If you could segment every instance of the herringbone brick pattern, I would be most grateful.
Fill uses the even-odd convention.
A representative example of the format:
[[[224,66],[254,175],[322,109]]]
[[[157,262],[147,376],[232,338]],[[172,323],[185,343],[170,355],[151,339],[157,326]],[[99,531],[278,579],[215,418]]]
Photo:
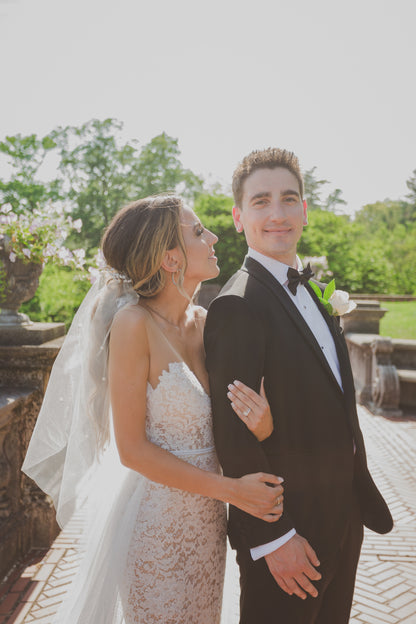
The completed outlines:
[[[358,570],[351,624],[416,624],[416,421],[393,422],[370,414],[362,408],[359,411],[361,425],[365,436],[369,465],[376,482],[382,491],[388,503],[395,521],[395,527],[390,534],[382,536],[366,530],[362,553]]]
[[[395,528],[390,534],[382,536],[366,531],[358,572],[350,624],[416,624],[416,421],[394,422],[372,415],[366,409],[359,407],[359,415],[367,447],[370,469],[389,505],[395,520]],[[28,567],[18,569],[0,587],[0,624],[27,624],[34,622],[41,624],[50,624],[52,616],[67,590],[70,581],[77,567],[79,527],[83,516],[75,516],[47,553],[33,553],[37,560]],[[238,624],[238,570],[231,552],[227,566],[223,624]]]

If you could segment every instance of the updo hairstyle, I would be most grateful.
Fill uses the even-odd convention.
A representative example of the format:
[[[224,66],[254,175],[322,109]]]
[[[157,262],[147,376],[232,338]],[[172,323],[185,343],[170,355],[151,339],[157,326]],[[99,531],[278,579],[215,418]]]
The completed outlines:
[[[178,247],[182,250],[184,257],[184,262],[178,272],[176,283],[181,289],[186,268],[186,252],[181,227],[181,211],[183,207],[182,199],[174,195],[159,195],[138,200],[122,208],[113,218],[103,236],[101,246],[107,264],[116,271],[131,280],[134,290],[141,296],[147,298],[155,296],[165,287],[166,273],[161,267],[165,251]]]

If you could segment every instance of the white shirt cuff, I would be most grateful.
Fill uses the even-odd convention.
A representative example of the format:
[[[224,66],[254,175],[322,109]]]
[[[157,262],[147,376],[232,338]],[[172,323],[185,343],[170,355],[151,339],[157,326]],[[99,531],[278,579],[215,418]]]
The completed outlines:
[[[259,559],[264,556],[273,552],[285,544],[290,539],[296,534],[296,530],[293,528],[287,533],[279,538],[276,539],[271,542],[251,548],[250,551],[253,560],[255,561]]]

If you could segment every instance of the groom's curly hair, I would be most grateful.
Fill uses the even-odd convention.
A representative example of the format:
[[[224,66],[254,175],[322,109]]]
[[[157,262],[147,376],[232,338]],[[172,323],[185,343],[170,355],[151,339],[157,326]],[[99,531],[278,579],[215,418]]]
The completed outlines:
[[[234,172],[232,182],[232,188],[235,204],[241,208],[244,189],[244,183],[247,178],[258,169],[272,169],[280,167],[288,169],[298,180],[301,197],[303,197],[304,191],[304,186],[303,179],[298,159],[294,153],[284,149],[274,148],[271,147],[263,150],[254,150],[241,161]]]

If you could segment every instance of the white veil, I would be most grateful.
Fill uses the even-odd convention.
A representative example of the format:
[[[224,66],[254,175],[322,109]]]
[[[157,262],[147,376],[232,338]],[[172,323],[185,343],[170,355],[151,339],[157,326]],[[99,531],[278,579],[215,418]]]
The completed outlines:
[[[87,294],[74,318],[73,322],[54,364],[43,402],[22,468],[53,500],[59,525],[64,526],[86,495],[88,483],[97,467],[99,458],[110,439],[110,423],[107,375],[108,338],[114,316],[123,306],[138,302],[138,297],[130,281],[107,271],[102,271],[99,278]]]

